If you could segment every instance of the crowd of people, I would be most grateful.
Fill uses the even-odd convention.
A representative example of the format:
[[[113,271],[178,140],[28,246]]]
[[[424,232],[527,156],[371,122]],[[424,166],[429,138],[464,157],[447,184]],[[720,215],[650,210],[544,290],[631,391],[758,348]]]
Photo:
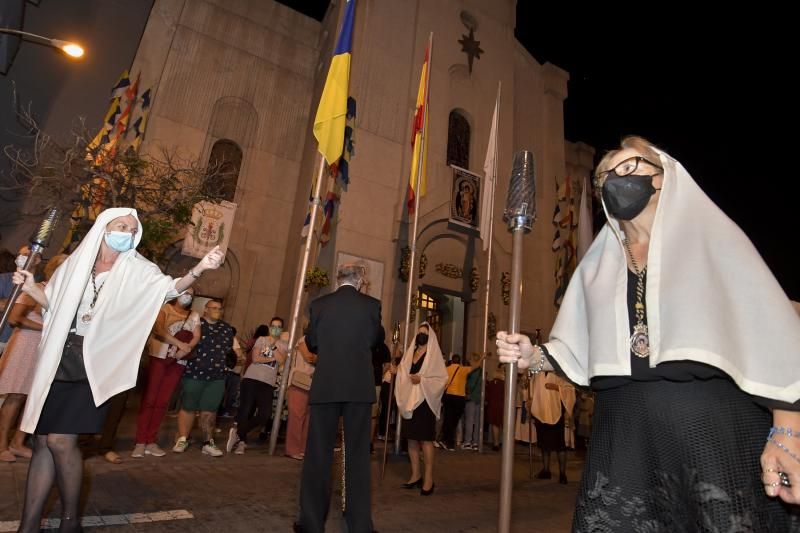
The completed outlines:
[[[566,451],[590,440],[574,518],[574,531],[617,530],[680,531],[715,530],[733,523],[758,531],[785,531],[791,519],[789,505],[800,503],[800,423],[795,358],[800,336],[797,314],[746,238],[703,194],[680,163],[642,138],[632,137],[602,159],[594,175],[608,220],[573,276],[547,343],[503,331],[497,334],[498,360],[452,354],[446,359],[432,324],[423,321],[409,345],[397,354],[387,347],[380,302],[362,293],[367,273],[361,264],[339,266],[336,290],[311,302],[303,336],[291,347],[283,318],[276,316],[243,342],[224,317],[223,302],[214,298],[194,307],[192,285],[206,270],[220,267],[224,255],[216,247],[181,278],[169,277],[135,251],[142,234],[134,209],[106,209],[73,253],[49,259],[41,276],[24,269],[30,249],[23,247],[17,256],[0,252],[0,299],[7,298],[16,283],[24,291],[11,310],[8,330],[0,331],[0,394],[6,394],[0,413],[0,461],[30,460],[20,532],[36,531],[51,485],[58,483],[63,512],[60,531],[77,531],[82,468],[78,434],[96,434],[95,447],[112,464],[123,460],[112,444],[131,389],[136,385],[143,351],[147,355],[132,458],[164,457],[162,425],[170,407],[179,411],[172,453],[186,453],[195,421],[200,429],[202,455],[244,454],[255,432],[269,429],[280,375],[288,372],[285,456],[303,462],[296,532],[324,532],[335,449],[343,449],[347,528],[354,532],[373,532],[369,457],[376,438],[388,441],[393,420],[407,448],[410,470],[404,489],[418,489],[422,497],[434,494],[436,449],[473,451],[484,440],[480,414],[484,407],[492,450],[499,451],[504,399],[504,363],[517,362],[524,375],[518,390],[516,439],[538,444],[543,462],[537,479],[551,479],[551,455],[556,454],[560,483],[566,483]],[[233,418],[224,447],[215,443],[220,415]],[[710,251],[721,238],[731,245],[724,258]]]

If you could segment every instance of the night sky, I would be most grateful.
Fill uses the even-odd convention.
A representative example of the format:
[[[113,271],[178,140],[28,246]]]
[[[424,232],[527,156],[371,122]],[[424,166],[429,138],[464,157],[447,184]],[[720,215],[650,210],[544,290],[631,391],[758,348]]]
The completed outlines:
[[[584,141],[602,153],[615,147],[622,136],[629,134],[643,135],[679,159],[714,202],[743,229],[756,246],[791,299],[800,300],[796,233],[799,208],[794,207],[798,190],[796,146],[788,146],[796,123],[788,103],[796,98],[790,78],[796,59],[790,56],[792,34],[787,14],[751,6],[700,13],[699,8],[660,6],[659,13],[643,11],[644,3],[636,3],[636,9],[610,11],[566,2],[556,8],[531,0],[518,0],[516,37],[540,63],[552,62],[570,73],[569,96],[565,103],[565,131],[568,141]],[[278,0],[320,20],[327,9],[328,0]],[[476,70],[491,54],[491,48],[485,45],[486,53],[475,65]],[[475,36],[480,41],[480,27]]]

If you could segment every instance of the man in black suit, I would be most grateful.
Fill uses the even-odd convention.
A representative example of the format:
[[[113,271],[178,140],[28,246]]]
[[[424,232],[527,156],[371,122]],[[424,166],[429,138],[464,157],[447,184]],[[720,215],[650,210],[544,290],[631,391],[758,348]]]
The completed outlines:
[[[365,281],[366,268],[362,265],[342,265],[337,272],[338,290],[312,302],[310,310],[310,322],[305,338],[307,346],[318,358],[309,398],[311,412],[308,437],[301,480],[300,501],[300,514],[294,530],[309,533],[323,533],[330,497],[331,469],[339,417],[343,418],[344,429],[346,521],[349,533],[367,533],[373,531],[371,516],[370,435],[372,405],[376,400],[372,362],[372,349],[378,339],[381,320],[381,306],[379,301],[359,292]]]

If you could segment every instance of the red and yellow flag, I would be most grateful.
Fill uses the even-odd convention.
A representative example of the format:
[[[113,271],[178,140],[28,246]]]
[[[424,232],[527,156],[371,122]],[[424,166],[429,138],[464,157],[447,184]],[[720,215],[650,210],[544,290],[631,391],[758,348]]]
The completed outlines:
[[[409,215],[413,215],[415,208],[417,194],[421,198],[426,192],[427,141],[428,123],[428,82],[430,67],[430,42],[425,53],[425,58],[422,69],[416,104],[416,108],[413,122],[411,143],[413,151],[407,203]],[[416,190],[417,178],[420,171],[420,158],[422,158],[421,171],[419,178],[419,191]]]

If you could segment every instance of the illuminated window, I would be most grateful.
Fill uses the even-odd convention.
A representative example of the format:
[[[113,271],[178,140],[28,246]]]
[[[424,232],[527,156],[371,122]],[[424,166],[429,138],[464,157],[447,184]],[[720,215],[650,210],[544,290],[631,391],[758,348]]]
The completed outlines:
[[[418,308],[423,309],[434,311],[438,310],[438,302],[432,297],[428,294],[422,291],[418,291]]]

